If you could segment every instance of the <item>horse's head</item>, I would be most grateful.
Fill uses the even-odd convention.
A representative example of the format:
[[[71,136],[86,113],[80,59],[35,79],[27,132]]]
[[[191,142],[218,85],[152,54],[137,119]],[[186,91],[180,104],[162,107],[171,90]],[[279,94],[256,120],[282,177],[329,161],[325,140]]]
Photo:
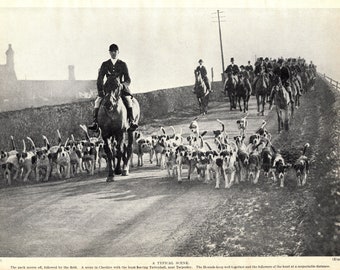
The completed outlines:
[[[273,74],[272,78],[272,82],[274,86],[278,86],[283,84],[282,83],[280,76],[276,74]]]
[[[121,95],[120,95],[123,88],[123,86],[120,82],[119,78],[117,77],[109,77],[105,85],[106,91],[106,95],[104,98],[103,104],[104,104],[107,109],[112,110],[116,105],[117,107],[117,103],[120,98]]]
[[[200,71],[196,70],[194,71],[196,82],[197,83],[199,83],[203,81],[202,78]]]

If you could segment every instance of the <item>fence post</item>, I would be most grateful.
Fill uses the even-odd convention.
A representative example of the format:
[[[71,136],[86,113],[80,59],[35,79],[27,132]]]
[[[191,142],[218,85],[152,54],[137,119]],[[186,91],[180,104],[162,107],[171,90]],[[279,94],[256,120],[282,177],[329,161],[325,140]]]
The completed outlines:
[[[333,80],[334,79],[330,78],[329,77],[331,86],[333,86]]]
[[[336,88],[338,91],[338,86],[339,82],[337,80],[336,82]]]
[[[324,72],[324,78],[326,78],[326,74]]]

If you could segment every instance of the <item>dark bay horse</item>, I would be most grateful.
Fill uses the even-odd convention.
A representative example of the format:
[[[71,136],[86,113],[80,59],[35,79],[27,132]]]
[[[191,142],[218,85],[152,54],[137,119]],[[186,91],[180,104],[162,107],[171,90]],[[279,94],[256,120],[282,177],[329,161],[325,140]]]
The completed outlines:
[[[272,106],[273,99],[276,106],[276,110],[278,119],[278,133],[281,133],[281,130],[285,129],[287,132],[289,129],[289,120],[291,116],[292,118],[293,113],[292,106],[288,92],[282,84],[280,79],[279,82],[274,85],[272,89],[271,99],[270,104],[270,108],[271,110]]]
[[[246,112],[248,111],[248,105],[252,89],[251,90],[251,85],[248,79],[246,78],[241,74],[239,74],[238,78],[238,82],[236,86],[236,96],[239,106],[241,112],[242,110],[241,103],[241,99],[243,99],[244,107],[243,111]]]
[[[207,112],[209,100],[209,96],[210,92],[208,91],[206,86],[205,83],[202,78],[201,73],[195,70],[195,80],[194,93],[195,93],[198,100],[199,107],[200,111],[200,114],[206,114]]]
[[[294,102],[297,109],[300,105],[300,96],[301,96],[303,91],[301,79],[302,78],[298,77],[298,74],[294,74],[296,75],[292,75],[291,84],[293,89],[292,94],[293,92]]]
[[[303,87],[304,88],[306,92],[313,89],[316,77],[315,76],[314,72],[311,70],[307,69],[301,73],[301,76]]]
[[[227,78],[225,82],[224,88],[224,92],[227,96],[228,94],[230,105],[230,109],[231,111],[234,107],[236,109],[237,104],[236,99],[236,89],[237,81],[235,77],[233,76],[231,72],[227,73]]]
[[[258,75],[258,78],[254,86],[255,94],[257,102],[257,110],[259,114],[260,112],[263,117],[264,113],[264,109],[268,92],[269,84],[268,79],[264,73],[262,73]],[[262,108],[260,111],[260,107],[262,104]]]
[[[129,123],[127,119],[127,110],[120,95],[121,84],[118,79],[117,79],[112,92],[106,94],[101,103],[98,114],[98,125],[101,130],[104,143],[104,149],[108,160],[107,164],[108,170],[107,182],[111,182],[114,181],[114,174],[128,175],[129,171],[129,161],[132,153],[133,131],[129,130]],[[140,109],[138,101],[134,98],[132,98],[133,108],[133,115],[136,123],[138,123],[140,115]],[[110,148],[111,140],[116,142],[112,145],[115,149]],[[116,157],[115,170],[113,171],[113,162]],[[121,163],[123,160],[123,168],[121,168]],[[127,145],[125,140],[127,134]]]

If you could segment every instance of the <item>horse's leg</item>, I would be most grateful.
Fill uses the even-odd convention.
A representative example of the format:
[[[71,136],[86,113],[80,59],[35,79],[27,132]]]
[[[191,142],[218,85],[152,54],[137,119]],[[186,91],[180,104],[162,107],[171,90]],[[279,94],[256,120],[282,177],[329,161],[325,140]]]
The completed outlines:
[[[115,174],[119,174],[118,175],[122,174],[121,166],[121,162],[123,158],[124,152],[124,134],[125,133],[121,132],[120,133],[116,135],[117,147],[117,162],[115,168]]]
[[[251,94],[251,93],[250,91],[247,97],[247,104],[246,102],[247,106],[247,111],[249,111],[249,102]]]
[[[266,96],[265,93],[262,97],[262,108],[261,115],[264,116],[264,109],[266,100]]]
[[[123,176],[127,176],[129,173],[129,161],[132,154],[132,148],[133,136],[133,132],[128,132],[128,143],[125,150],[125,154],[123,162],[123,170],[122,174]],[[141,164],[143,167],[143,160],[141,160]],[[143,156],[140,157],[143,158]]]
[[[199,107],[200,113],[201,115],[202,112],[202,108],[201,110],[202,106],[202,103],[201,98],[197,97]]]
[[[281,122],[280,111],[277,107],[277,111],[278,125],[278,132],[280,135],[281,131]]]
[[[259,101],[259,96],[260,95],[256,94],[257,108],[257,112],[261,111],[260,110],[259,105],[260,102]]]
[[[287,132],[289,129],[289,119],[288,114],[289,114],[288,110],[289,112],[288,106],[286,110],[284,110],[284,127]]]
[[[292,102],[291,105],[291,118],[294,118],[294,102]],[[287,111],[289,107],[290,106],[287,106]],[[294,97],[293,100],[295,99]]]
[[[205,98],[205,105],[204,110],[205,108],[205,113],[207,113],[209,101],[210,95],[209,93]]]
[[[237,103],[238,101],[240,111],[242,112],[241,99],[241,97],[239,96],[237,96]]]
[[[104,150],[107,156],[107,165],[108,171],[107,182],[111,182],[114,181],[114,174],[112,165],[113,157],[112,152],[109,146],[108,139],[109,138],[103,138],[104,140]]]
[[[228,93],[230,104],[230,110],[232,110],[233,106],[233,102],[231,93],[230,92]]]

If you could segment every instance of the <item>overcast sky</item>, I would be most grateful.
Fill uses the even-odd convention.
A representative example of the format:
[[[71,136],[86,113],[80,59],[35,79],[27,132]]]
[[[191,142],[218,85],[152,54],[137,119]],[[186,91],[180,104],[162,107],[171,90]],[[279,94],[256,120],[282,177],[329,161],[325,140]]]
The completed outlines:
[[[111,7],[101,8],[48,8],[44,7],[0,8],[0,63],[5,64],[5,52],[10,42],[15,52],[15,67],[18,79],[39,80],[60,80],[68,78],[68,65],[74,65],[76,79],[96,79],[98,69],[103,61],[109,59],[108,47],[112,43],[118,44],[120,51],[119,58],[127,63],[132,81],[131,87],[134,92],[141,92],[178,86],[194,84],[193,71],[201,57],[208,69],[214,68],[215,80],[219,80],[222,69],[218,30],[215,11],[219,8],[223,13],[222,32],[225,66],[229,65],[230,57],[234,57],[236,64],[245,64],[249,59],[253,64],[255,55],[273,57],[302,57],[315,63],[320,71],[340,80],[340,55],[339,51],[340,37],[340,9],[314,9],[304,8],[300,9],[268,8],[229,8],[225,6],[211,4],[209,7],[199,8],[175,6],[166,8],[155,8],[151,6],[144,8]]]

